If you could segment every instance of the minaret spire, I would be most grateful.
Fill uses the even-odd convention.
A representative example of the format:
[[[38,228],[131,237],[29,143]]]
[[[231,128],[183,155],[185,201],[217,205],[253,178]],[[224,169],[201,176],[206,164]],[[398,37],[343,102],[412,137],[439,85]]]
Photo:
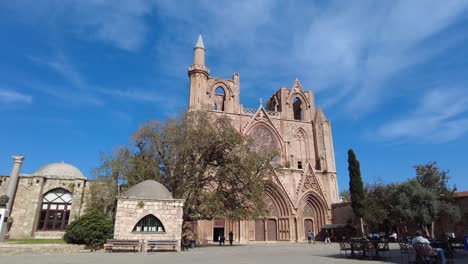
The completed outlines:
[[[202,105],[206,91],[207,83],[209,75],[209,70],[205,63],[205,50],[203,40],[201,34],[199,34],[194,50],[194,60],[193,64],[189,67],[188,74],[190,78],[190,93],[189,110],[197,110],[201,109],[203,105]]]
[[[194,49],[194,65],[205,65],[205,50],[203,40],[201,34],[199,34],[197,42]]]
[[[197,42],[195,48],[200,48],[204,49],[204,45],[203,41],[202,36],[203,35],[199,34]]]

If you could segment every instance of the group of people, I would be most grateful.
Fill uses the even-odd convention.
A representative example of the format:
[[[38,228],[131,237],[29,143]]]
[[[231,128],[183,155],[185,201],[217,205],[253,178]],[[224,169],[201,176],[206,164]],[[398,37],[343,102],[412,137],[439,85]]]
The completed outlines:
[[[221,232],[218,237],[219,246],[224,245],[225,243],[225,237],[223,232]],[[231,230],[228,235],[229,243],[232,247],[233,241],[233,233]]]
[[[313,231],[309,230],[307,233],[308,243],[311,244],[311,243],[315,244],[315,233]],[[324,243],[326,244],[330,244],[331,242],[330,237],[328,231],[329,230],[325,230],[325,238]]]

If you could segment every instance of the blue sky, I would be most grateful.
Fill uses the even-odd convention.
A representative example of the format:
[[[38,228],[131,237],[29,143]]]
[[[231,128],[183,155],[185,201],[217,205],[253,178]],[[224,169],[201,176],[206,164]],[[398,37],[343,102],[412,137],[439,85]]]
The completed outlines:
[[[468,189],[468,1],[271,1],[267,0],[227,1],[30,1],[17,0],[0,2],[0,122],[0,174],[9,175],[12,163],[11,154],[26,155],[22,173],[32,173],[41,166],[52,162],[65,161],[78,167],[89,177],[100,162],[100,152],[110,152],[114,147],[128,143],[129,137],[143,122],[153,119],[160,120],[183,112],[188,103],[188,86],[187,67],[192,63],[194,46],[199,32],[203,34],[207,56],[206,62],[214,76],[230,78],[235,71],[241,74],[241,102],[247,107],[257,107],[259,98],[267,99],[281,86],[290,87],[297,77],[304,87],[315,92],[317,104],[323,107],[332,124],[340,190],[348,188],[347,150],[353,147],[360,162],[364,180],[369,183],[379,179],[385,182],[401,181],[414,176],[414,165],[437,160],[441,168],[450,171],[451,180],[461,191]]]

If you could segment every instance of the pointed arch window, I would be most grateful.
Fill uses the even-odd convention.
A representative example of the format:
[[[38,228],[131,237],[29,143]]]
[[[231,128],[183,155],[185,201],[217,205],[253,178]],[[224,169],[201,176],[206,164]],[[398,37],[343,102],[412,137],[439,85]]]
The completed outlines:
[[[214,110],[219,111],[224,111],[225,109],[225,101],[226,95],[225,90],[221,87],[217,87],[214,92]]]
[[[132,233],[133,232],[165,232],[165,229],[162,223],[158,218],[153,215],[148,215],[144,217],[134,226]]]
[[[303,120],[303,114],[302,105],[303,105],[301,100],[297,97],[293,100],[293,108],[294,116],[294,120]]]
[[[62,188],[58,188],[50,191],[45,194],[44,193],[41,209],[40,215],[37,228],[39,230],[64,230],[67,226],[69,221],[71,205],[72,205],[72,193]]]

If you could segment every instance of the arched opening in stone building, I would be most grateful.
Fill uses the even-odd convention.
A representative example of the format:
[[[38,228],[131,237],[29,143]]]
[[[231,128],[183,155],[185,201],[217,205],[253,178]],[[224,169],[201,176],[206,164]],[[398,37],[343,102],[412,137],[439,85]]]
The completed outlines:
[[[302,101],[297,97],[295,97],[293,101],[293,107],[294,119],[297,120],[303,120],[303,108],[302,110],[303,105]]]
[[[57,188],[50,191],[44,194],[41,207],[37,229],[46,231],[49,230],[64,230],[67,226],[69,221],[71,205],[72,205],[72,193],[66,190],[61,188]]]
[[[259,241],[263,241],[290,240],[290,210],[286,199],[281,193],[275,186],[267,186],[266,191],[264,197],[265,202],[269,213],[265,220],[257,220],[255,223],[255,240]]]
[[[225,103],[226,95],[225,90],[221,87],[217,87],[214,92],[214,110],[219,111],[225,111]]]
[[[134,227],[132,232],[165,232],[165,229],[161,221],[155,216],[151,214],[142,218]]]
[[[325,203],[317,194],[313,193],[309,193],[302,199],[300,205],[299,209],[300,209],[299,213],[302,218],[302,224],[298,226],[299,232],[303,238],[304,240],[307,239],[307,233],[309,230],[313,231],[317,235],[320,231],[321,227],[326,223],[326,217],[327,211]]]

